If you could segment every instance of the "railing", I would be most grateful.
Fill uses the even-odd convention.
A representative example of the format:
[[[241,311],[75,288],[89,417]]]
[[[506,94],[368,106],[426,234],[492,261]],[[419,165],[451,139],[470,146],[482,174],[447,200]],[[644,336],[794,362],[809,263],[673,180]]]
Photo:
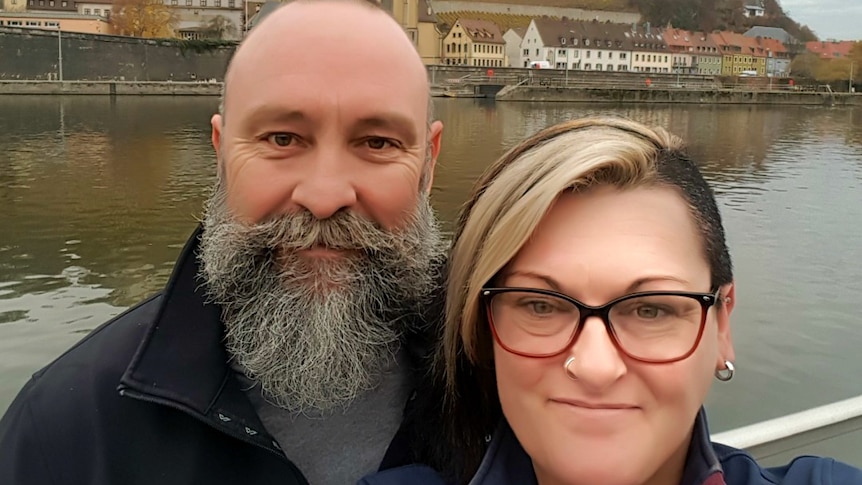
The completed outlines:
[[[746,450],[759,460],[767,460],[774,457],[784,460],[792,456],[805,453],[820,453],[811,449],[831,440],[846,439],[851,434],[855,439],[854,443],[862,443],[862,402],[862,396],[852,398],[713,435],[713,441]],[[858,444],[844,445],[840,448],[849,453],[843,459],[857,466],[862,466],[862,448]]]

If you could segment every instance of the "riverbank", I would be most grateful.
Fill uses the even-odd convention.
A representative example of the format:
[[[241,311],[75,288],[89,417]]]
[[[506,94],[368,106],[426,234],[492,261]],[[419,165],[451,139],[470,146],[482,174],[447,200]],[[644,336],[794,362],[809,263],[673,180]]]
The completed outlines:
[[[592,103],[664,103],[687,104],[745,104],[801,106],[862,106],[862,94],[815,92],[746,90],[734,89],[614,88],[587,87],[519,86],[484,86],[490,89],[486,96],[504,102],[569,102]],[[0,81],[0,95],[97,95],[120,96],[220,96],[222,87],[222,82],[141,82],[107,81]]]
[[[748,90],[734,89],[705,89],[629,88],[622,89],[591,87],[508,86],[499,91],[494,98],[498,101],[517,102],[570,102],[593,103],[659,103],[682,104],[735,104],[758,105],[810,106],[862,106],[862,94],[839,93],[829,92]]]
[[[136,82],[114,81],[0,81],[0,95],[104,95],[119,96],[123,95],[140,96],[146,95],[175,96],[220,96],[223,83],[217,82]]]

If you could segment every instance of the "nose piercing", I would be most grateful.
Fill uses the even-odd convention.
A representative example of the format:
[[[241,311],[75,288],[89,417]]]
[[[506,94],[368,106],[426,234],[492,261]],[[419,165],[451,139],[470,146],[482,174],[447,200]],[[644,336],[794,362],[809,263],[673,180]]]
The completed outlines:
[[[578,379],[576,375],[571,371],[570,366],[575,360],[574,356],[570,356],[565,362],[564,367],[566,374],[569,378],[573,380],[577,380]]]

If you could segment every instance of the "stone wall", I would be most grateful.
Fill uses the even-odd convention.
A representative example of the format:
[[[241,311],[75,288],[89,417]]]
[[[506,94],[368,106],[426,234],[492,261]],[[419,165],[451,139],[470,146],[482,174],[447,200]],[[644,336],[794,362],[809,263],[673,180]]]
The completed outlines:
[[[502,89],[496,96],[496,101],[518,101],[612,103],[676,103],[699,104],[744,104],[842,106],[862,106],[862,95],[842,93],[782,92],[770,92],[726,90],[651,89],[568,88],[520,86],[513,86]]]
[[[221,81],[228,61],[236,46],[230,45],[208,48],[192,42],[158,40],[63,32],[62,37],[62,62],[63,80],[82,81],[112,80],[121,81],[193,81],[213,79]],[[0,80],[56,80],[58,75],[58,59],[60,49],[56,32],[34,29],[26,29],[2,27],[0,31]]]
[[[222,82],[157,82],[69,81],[60,82],[52,81],[0,81],[0,95],[114,95],[118,96],[127,95],[137,96],[150,95],[189,96],[217,96],[221,94]]]

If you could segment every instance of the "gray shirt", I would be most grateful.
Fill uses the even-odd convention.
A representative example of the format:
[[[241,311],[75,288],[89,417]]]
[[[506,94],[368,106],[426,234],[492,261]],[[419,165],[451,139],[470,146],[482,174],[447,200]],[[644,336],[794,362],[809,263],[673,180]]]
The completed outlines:
[[[408,369],[405,352],[401,349],[386,367],[376,388],[360,396],[345,410],[340,410],[324,417],[312,417],[290,412],[272,405],[263,398],[261,388],[239,371],[237,374],[267,431],[275,438],[286,455],[301,471],[312,485],[338,485],[353,484],[363,476],[376,471],[402,420],[402,413],[409,391]]]

